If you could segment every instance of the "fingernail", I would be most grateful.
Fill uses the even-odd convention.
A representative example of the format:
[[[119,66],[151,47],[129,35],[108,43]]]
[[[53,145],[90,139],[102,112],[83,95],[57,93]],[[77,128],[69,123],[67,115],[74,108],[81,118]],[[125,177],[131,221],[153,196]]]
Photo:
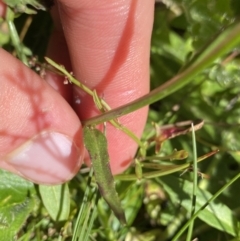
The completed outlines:
[[[17,169],[20,175],[36,183],[47,184],[57,184],[65,182],[69,180],[74,176],[81,166],[84,155],[84,149],[77,147],[73,141],[67,136],[63,134],[56,132],[43,132],[25,143],[8,155],[7,159],[6,161],[16,169]]]

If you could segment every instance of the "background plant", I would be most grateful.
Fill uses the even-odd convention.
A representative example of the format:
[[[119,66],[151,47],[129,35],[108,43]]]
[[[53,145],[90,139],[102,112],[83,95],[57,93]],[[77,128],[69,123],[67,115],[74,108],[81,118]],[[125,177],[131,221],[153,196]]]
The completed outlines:
[[[177,88],[170,88],[151,102],[147,126],[141,142],[146,143],[146,155],[139,152],[137,157],[144,156],[146,165],[155,163],[154,170],[160,173],[155,167],[179,166],[186,164],[186,159],[168,161],[174,156],[175,150],[181,150],[188,154],[187,164],[194,159],[192,136],[187,134],[163,142],[162,135],[158,135],[151,123],[155,122],[159,126],[189,120],[204,119],[205,125],[196,134],[197,155],[202,156],[217,149],[221,150],[217,154],[198,165],[200,172],[210,178],[198,179],[195,209],[198,210],[209,199],[226,184],[231,185],[226,189],[198,215],[193,228],[192,239],[196,237],[206,240],[239,240],[239,203],[238,190],[239,180],[235,181],[239,172],[239,111],[239,62],[238,27],[229,30],[228,26],[237,22],[240,6],[237,0],[228,1],[222,0],[209,1],[205,0],[186,1],[182,0],[166,0],[156,4],[151,53],[151,88],[155,89],[185,71],[192,70],[193,78],[176,80]],[[16,235],[19,240],[154,240],[190,239],[184,234],[179,239],[176,235],[191,217],[191,200],[193,181],[191,171],[180,176],[181,171],[170,175],[146,179],[140,177],[152,171],[152,166],[146,166],[139,175],[134,165],[125,174],[117,177],[117,189],[129,225],[122,227],[105,202],[97,195],[97,191],[88,169],[83,168],[75,178],[67,184],[51,187],[37,186],[5,171],[1,171],[0,179],[0,240],[9,240]],[[33,10],[30,6],[45,9],[38,2],[28,0],[16,5],[13,1],[5,1],[11,6],[6,19],[0,19],[0,42],[3,47],[17,56],[26,64],[28,59],[35,55],[39,56],[39,60],[43,61],[48,38],[51,31],[51,19],[46,11],[37,11],[35,16],[29,15]],[[135,180],[122,182],[124,175],[127,179],[134,175]],[[221,46],[216,37],[219,33],[223,37]],[[225,46],[214,52],[210,47]],[[156,143],[162,148],[155,154]],[[193,69],[204,58],[203,65]],[[143,161],[139,158],[134,161],[140,161],[140,165]],[[16,11],[24,12],[16,15]],[[204,52],[212,54],[207,56]],[[161,161],[164,157],[169,159]],[[29,20],[31,24],[27,27]],[[197,53],[196,57],[191,57]]]

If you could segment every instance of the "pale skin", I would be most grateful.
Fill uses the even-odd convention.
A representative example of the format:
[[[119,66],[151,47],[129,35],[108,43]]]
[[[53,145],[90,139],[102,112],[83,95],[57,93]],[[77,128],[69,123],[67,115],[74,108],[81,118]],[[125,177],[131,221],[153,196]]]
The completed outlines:
[[[63,78],[51,73],[47,73],[45,81],[4,50],[0,50],[0,70],[1,74],[0,89],[0,168],[10,171],[37,183],[56,184],[68,181],[77,173],[84,160],[88,163],[83,141],[81,121],[99,114],[92,99],[73,85],[63,85]],[[122,0],[118,1],[106,0],[99,1],[87,0],[59,0],[51,10],[55,26],[49,45],[47,55],[56,62],[61,64],[74,73],[74,76],[92,89],[96,89],[98,94],[113,108],[127,103],[149,92],[149,64],[150,42],[153,20],[154,0]],[[106,129],[111,169],[114,175],[123,172],[131,163],[137,148],[137,144],[125,134],[108,124]],[[147,107],[120,118],[119,121],[140,137],[146,121],[148,108]],[[1,2],[0,14],[4,15],[4,6]]]

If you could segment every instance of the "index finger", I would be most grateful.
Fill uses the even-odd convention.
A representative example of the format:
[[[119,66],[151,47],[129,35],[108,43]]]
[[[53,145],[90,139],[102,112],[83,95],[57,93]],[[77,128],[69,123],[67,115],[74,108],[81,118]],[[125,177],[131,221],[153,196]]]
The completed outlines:
[[[149,64],[150,42],[153,19],[154,0],[147,1],[141,0],[136,0],[112,1],[108,0],[102,1],[95,1],[89,0],[75,1],[59,0],[59,11],[72,65],[74,75],[81,81],[86,84],[92,89],[96,89],[97,93],[113,108],[127,103],[147,93],[149,89]],[[131,139],[123,133],[108,124],[107,129],[108,146],[111,163],[111,168],[114,174],[119,173],[126,169],[129,165],[137,149],[137,144]],[[75,104],[74,108],[82,121],[99,114],[91,97],[87,95],[76,87],[73,95],[82,101]],[[120,118],[120,122],[131,130],[139,137],[143,130],[147,116],[147,107]]]

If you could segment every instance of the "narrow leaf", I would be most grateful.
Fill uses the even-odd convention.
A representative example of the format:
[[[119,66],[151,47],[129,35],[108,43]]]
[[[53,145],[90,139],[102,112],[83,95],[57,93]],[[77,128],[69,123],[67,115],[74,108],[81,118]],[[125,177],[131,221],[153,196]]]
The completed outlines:
[[[84,140],[85,146],[89,153],[91,159],[92,165],[94,172],[96,181],[98,185],[100,193],[121,223],[126,223],[125,216],[123,211],[121,207],[121,204],[119,199],[115,188],[114,179],[111,172],[109,164],[109,157],[107,149],[107,142],[106,138],[100,131],[96,129],[91,129],[85,126],[84,131]]]

